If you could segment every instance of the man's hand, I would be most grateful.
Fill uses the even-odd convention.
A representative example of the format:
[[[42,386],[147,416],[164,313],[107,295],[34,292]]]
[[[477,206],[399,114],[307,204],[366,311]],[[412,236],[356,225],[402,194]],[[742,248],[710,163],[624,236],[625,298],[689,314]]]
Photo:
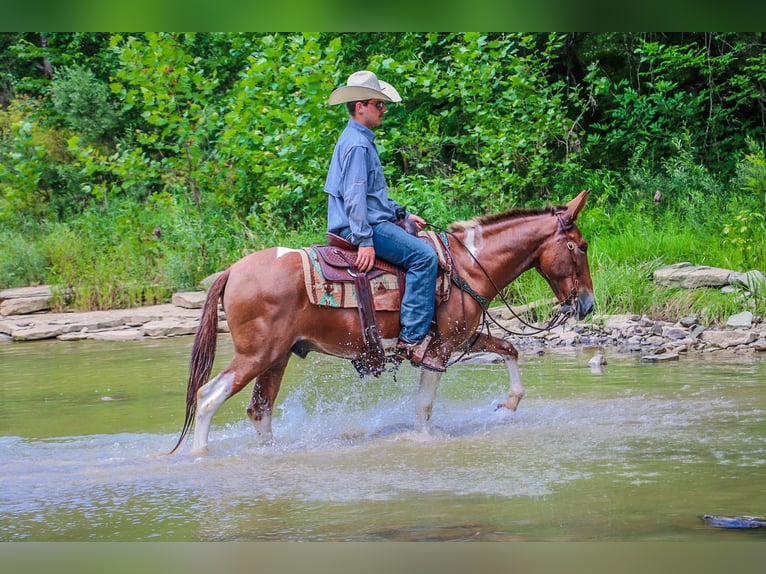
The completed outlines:
[[[417,226],[418,231],[422,231],[426,225],[427,222],[424,219],[417,215],[413,214],[409,214],[408,220],[409,219],[413,221],[414,221]]]
[[[373,269],[375,260],[375,250],[373,246],[361,246],[358,248],[357,257],[355,263],[356,266],[359,271],[365,273],[370,271]]]

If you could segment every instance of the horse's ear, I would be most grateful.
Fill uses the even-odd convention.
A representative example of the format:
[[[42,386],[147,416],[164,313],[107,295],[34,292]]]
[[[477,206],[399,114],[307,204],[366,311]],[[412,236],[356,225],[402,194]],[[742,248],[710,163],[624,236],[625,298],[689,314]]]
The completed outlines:
[[[591,190],[589,189],[581,192],[566,205],[567,209],[567,216],[570,221],[574,222],[582,209],[583,209],[587,200]]]

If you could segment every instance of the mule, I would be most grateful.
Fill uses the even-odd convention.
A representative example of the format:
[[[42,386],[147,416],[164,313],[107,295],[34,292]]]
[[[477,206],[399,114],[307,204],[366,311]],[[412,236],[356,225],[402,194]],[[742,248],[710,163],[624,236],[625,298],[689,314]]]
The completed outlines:
[[[184,425],[173,453],[194,428],[192,452],[206,451],[211,422],[216,411],[227,400],[254,380],[252,397],[246,411],[258,434],[265,440],[272,441],[272,413],[286,367],[292,354],[304,357],[311,350],[357,362],[364,347],[357,308],[341,309],[311,305],[304,283],[301,257],[297,250],[274,247],[247,255],[222,272],[209,289],[191,354]],[[536,209],[517,209],[452,224],[444,236],[452,256],[455,286],[437,308],[434,321],[435,331],[427,354],[446,367],[452,353],[467,347],[500,355],[508,368],[510,383],[508,396],[500,406],[515,411],[524,394],[517,362],[519,353],[509,341],[478,330],[490,301],[525,271],[535,268],[548,282],[560,305],[560,313],[582,320],[594,307],[593,287],[587,260],[587,244],[574,222],[587,201],[589,190],[582,192],[565,205]],[[422,368],[415,403],[415,424],[418,429],[428,430],[441,372]],[[215,355],[219,300],[223,304],[235,352],[229,364],[209,381]],[[398,311],[377,312],[380,333],[384,341],[396,341],[400,325]]]

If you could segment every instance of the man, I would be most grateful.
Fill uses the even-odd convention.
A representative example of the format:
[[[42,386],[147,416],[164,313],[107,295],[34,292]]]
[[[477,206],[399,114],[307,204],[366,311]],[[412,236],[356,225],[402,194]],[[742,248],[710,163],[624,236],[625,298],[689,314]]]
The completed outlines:
[[[375,144],[372,128],[380,126],[388,103],[402,101],[394,86],[379,80],[371,71],[358,71],[349,76],[347,84],[334,90],[328,99],[331,105],[346,103],[350,118],[335,147],[326,180],[325,190],[328,195],[328,230],[358,246],[358,253],[355,263],[360,272],[371,271],[376,256],[404,268],[406,272],[406,284],[400,308],[401,328],[396,350],[397,356],[434,370],[443,371],[444,366],[425,355],[430,339],[428,331],[434,312],[435,286],[438,264],[437,256],[434,250],[396,224],[398,212],[415,223],[419,231],[427,224],[421,217],[407,212],[388,197],[386,180]]]

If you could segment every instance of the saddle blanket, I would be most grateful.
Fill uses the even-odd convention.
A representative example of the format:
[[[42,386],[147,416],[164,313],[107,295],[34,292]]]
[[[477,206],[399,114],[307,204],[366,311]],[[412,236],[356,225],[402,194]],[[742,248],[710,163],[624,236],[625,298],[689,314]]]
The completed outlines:
[[[312,247],[304,247],[298,250],[302,259],[305,285],[310,302],[315,305],[338,308],[358,308],[358,301],[353,279],[350,275],[348,281],[329,281],[323,276],[316,252]],[[370,286],[373,297],[373,304],[376,311],[396,311],[400,309],[401,295],[401,289],[397,276],[391,273],[383,273],[370,279]],[[436,295],[437,304],[449,297],[450,281],[446,274],[442,270],[448,269],[446,254],[446,250],[436,234],[432,232],[422,232],[435,247],[439,258],[440,271],[437,277],[437,284]]]

